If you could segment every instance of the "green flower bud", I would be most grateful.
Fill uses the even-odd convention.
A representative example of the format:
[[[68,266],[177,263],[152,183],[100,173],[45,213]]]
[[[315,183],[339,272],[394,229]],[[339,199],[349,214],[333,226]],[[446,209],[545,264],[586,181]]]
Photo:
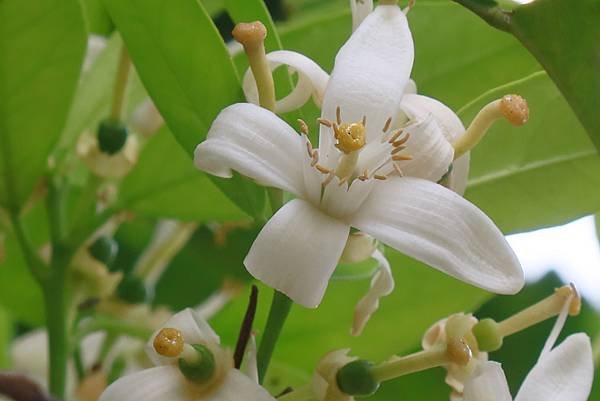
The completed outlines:
[[[472,331],[477,340],[478,346],[481,351],[489,352],[498,350],[502,346],[503,338],[500,334],[498,328],[498,323],[491,319],[487,318],[479,321],[473,328]]]
[[[120,299],[126,302],[134,304],[137,303],[143,303],[147,300],[148,294],[144,282],[139,278],[135,276],[131,275],[126,275],[122,280],[117,289],[117,294]]]
[[[215,360],[213,354],[206,346],[199,344],[194,344],[190,346],[194,349],[195,353],[178,359],[179,368],[183,375],[189,380],[200,384],[205,383],[211,379],[215,371]]]
[[[373,394],[378,388],[380,383],[374,379],[371,370],[373,364],[368,361],[359,359],[351,362],[343,366],[338,372],[336,377],[338,386],[343,392],[349,395],[360,395],[364,396]]]
[[[89,247],[89,251],[92,257],[93,257],[105,265],[110,269],[117,255],[119,247],[117,242],[113,238],[106,236],[101,236]]]
[[[128,133],[125,125],[118,121],[107,119],[101,122],[99,126],[97,135],[98,139],[98,145],[101,151],[107,154],[112,155],[120,151],[126,143]]]

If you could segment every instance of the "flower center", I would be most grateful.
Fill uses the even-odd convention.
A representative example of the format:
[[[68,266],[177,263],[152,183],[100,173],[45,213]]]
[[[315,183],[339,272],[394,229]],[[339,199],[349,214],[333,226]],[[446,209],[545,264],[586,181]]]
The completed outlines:
[[[338,126],[337,124],[333,125],[335,138],[337,141],[336,147],[345,154],[349,154],[362,148],[366,144],[365,133],[365,127],[361,121],[357,123],[344,123]]]

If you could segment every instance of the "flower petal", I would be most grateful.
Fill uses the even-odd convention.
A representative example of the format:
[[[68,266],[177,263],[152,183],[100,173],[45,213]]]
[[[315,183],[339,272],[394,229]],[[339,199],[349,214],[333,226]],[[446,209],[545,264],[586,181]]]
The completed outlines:
[[[464,386],[463,401],[512,401],[505,375],[499,363],[492,361],[481,364],[466,382]]]
[[[591,389],[593,377],[593,369],[592,350],[589,338],[585,333],[579,333],[570,336],[557,347],[541,358],[525,379],[514,401],[544,401],[548,400],[559,401],[587,401]]]
[[[524,284],[523,274],[518,260],[501,232],[487,216],[475,206],[458,195],[440,185],[424,180],[408,177],[395,177],[384,181],[384,185],[375,186],[360,210],[354,217],[351,224],[357,228],[404,253],[466,282],[497,293],[516,293]]]
[[[406,17],[396,5],[381,5],[368,15],[337,54],[334,68],[329,81],[322,107],[322,118],[335,120],[337,106],[341,108],[342,121],[355,122],[367,117],[366,129],[368,142],[378,135],[389,117],[395,117],[398,110],[400,97],[409,79],[414,56],[413,42]],[[321,126],[319,148],[324,164],[329,168],[331,161],[328,159],[338,152],[333,146],[333,138],[330,128]]]
[[[161,356],[154,350],[153,345],[154,338],[162,328],[174,328],[179,330],[182,334],[185,342],[191,344],[209,342],[219,343],[220,339],[210,326],[197,312],[190,308],[187,308],[174,315],[156,330],[150,338],[146,345],[146,352],[148,356],[156,365],[172,363],[173,359]]]
[[[346,218],[352,215],[358,210],[369,194],[372,188],[376,184],[374,180],[354,180],[348,188],[347,183],[339,184],[339,179],[336,177],[325,187],[321,203],[322,209],[328,214],[340,218]]]
[[[245,401],[275,401],[275,399],[262,387],[247,376],[235,369],[231,369],[224,381],[217,391],[206,399],[210,401],[238,401],[242,399]]]
[[[393,290],[395,285],[389,263],[381,251],[377,250],[371,256],[379,262],[379,268],[375,273],[371,281],[370,288],[367,293],[357,304],[355,308],[353,325],[351,334],[358,337],[362,332],[368,321],[379,307],[379,299],[390,294]]]
[[[102,394],[99,401],[162,401],[167,400],[174,401],[195,400],[188,391],[190,385],[184,377],[175,366],[160,366],[140,371],[140,372],[125,376],[112,383]]]
[[[398,164],[405,176],[421,178],[436,182],[441,179],[443,175],[447,173],[453,159],[454,149],[444,136],[441,129],[430,114],[423,119],[418,121],[404,128],[405,132],[410,134],[410,138],[406,144],[407,147],[403,153],[413,156],[412,160],[403,161],[399,161]]]
[[[406,95],[402,98],[401,107],[404,113],[411,119],[421,119],[428,114],[432,115],[448,141],[452,144],[458,137],[464,133],[465,128],[460,119],[451,109],[436,99],[425,96],[414,94],[405,94]],[[453,169],[448,178],[448,184],[451,189],[462,195],[466,188],[469,170],[469,163],[470,156],[468,152],[453,162]]]
[[[325,214],[310,204],[300,199],[295,199],[283,206],[266,224],[253,244],[244,262],[247,269],[255,278],[284,293],[297,303],[307,307],[316,307],[322,299],[330,277],[343,251],[349,231],[348,225]]]
[[[323,99],[329,76],[319,65],[309,58],[297,52],[281,50],[272,52],[266,55],[271,72],[282,65],[288,66],[290,74],[294,72],[298,72],[298,81],[292,91],[285,97],[276,101],[275,112],[280,113],[285,113],[300,108],[309,100],[312,94],[315,105],[320,107]],[[258,91],[254,77],[250,67],[244,75],[243,84],[243,88],[247,101],[254,104],[258,104]]]
[[[298,195],[303,193],[304,183],[302,168],[302,139],[288,124],[271,112],[258,106],[246,103],[240,103],[228,107],[221,112],[211,126],[206,140],[196,147],[194,161],[199,169],[214,175],[227,178],[232,177],[231,168],[265,185],[283,189]]]
[[[354,32],[364,19],[372,12],[373,8],[373,0],[350,0],[350,3],[352,15],[352,29]]]

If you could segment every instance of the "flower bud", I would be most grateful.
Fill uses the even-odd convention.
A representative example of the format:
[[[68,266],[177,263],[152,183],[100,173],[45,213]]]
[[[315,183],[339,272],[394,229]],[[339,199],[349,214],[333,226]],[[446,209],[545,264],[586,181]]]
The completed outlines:
[[[106,236],[101,236],[90,245],[89,250],[91,256],[108,267],[110,269],[114,262],[118,252],[119,247],[117,242],[113,238]]]
[[[359,395],[364,396],[373,394],[379,387],[379,382],[375,379],[371,373],[372,363],[366,360],[358,359],[343,366],[338,372],[336,376],[337,384],[341,391],[350,395]]]
[[[124,277],[121,282],[117,288],[117,294],[120,299],[128,303],[134,304],[139,303],[144,303],[148,297],[148,293],[145,286],[144,282],[138,277],[129,274]]]
[[[496,351],[502,346],[503,338],[499,332],[498,327],[498,323],[492,319],[488,318],[479,321],[473,328],[472,331],[476,338],[480,350],[488,352]]]
[[[106,119],[101,122],[98,128],[97,136],[98,138],[98,144],[101,151],[107,154],[112,155],[121,150],[125,144],[128,135],[127,128],[121,122],[109,119]]]
[[[199,344],[190,345],[193,350],[186,351],[184,356],[178,359],[178,366],[183,375],[189,380],[200,384],[205,383],[211,379],[215,372],[215,359],[211,351],[206,346]]]

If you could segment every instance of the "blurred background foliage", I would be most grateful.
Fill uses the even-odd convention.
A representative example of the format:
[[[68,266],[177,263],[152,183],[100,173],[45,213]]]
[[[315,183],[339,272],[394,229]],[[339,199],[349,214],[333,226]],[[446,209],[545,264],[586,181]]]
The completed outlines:
[[[54,122],[55,142],[40,131],[27,139],[40,145],[14,153],[13,161],[21,163],[28,157],[36,161],[26,170],[12,202],[0,194],[0,203],[7,208],[17,207],[36,249],[48,243],[48,217],[42,204],[28,201],[49,156],[70,185],[67,220],[73,233],[90,219],[94,209],[82,201],[92,178],[72,152],[79,134],[94,129],[108,111],[120,47],[125,40],[136,68],[128,87],[127,117],[150,94],[168,124],[145,142],[136,168],[118,184],[119,192],[113,212],[127,211],[134,217],[121,225],[115,236],[120,248],[115,265],[128,272],[150,240],[157,220],[167,218],[201,223],[181,252],[173,259],[156,286],[151,302],[177,310],[204,301],[227,281],[244,283],[239,296],[211,321],[224,343],[233,347],[247,300],[249,277],[241,263],[266,216],[264,189],[238,176],[231,183],[208,177],[195,169],[189,157],[216,115],[223,106],[244,99],[238,81],[247,67],[243,54],[231,59],[220,37],[228,41],[234,22],[260,19],[269,29],[267,50],[288,49],[306,54],[329,72],[337,51],[351,33],[351,20],[347,0],[234,1],[230,0],[175,1],[166,10],[162,0],[82,0],[88,31],[110,38],[93,65],[83,71],[78,80],[73,68],[81,42],[72,41],[73,62],[67,62],[64,85],[74,98],[70,107],[68,98],[48,109],[32,100],[31,111],[42,121],[37,109],[44,108]],[[419,0],[408,16],[416,48],[413,76],[420,93],[437,98],[455,110],[466,125],[483,105],[502,94],[516,92],[527,98],[531,109],[531,122],[517,130],[500,121],[473,152],[467,197],[492,217],[506,234],[562,224],[600,210],[600,161],[592,140],[547,72],[515,37],[492,28],[464,7],[447,0]],[[351,347],[355,355],[376,360],[417,350],[423,333],[432,323],[456,311],[472,311],[478,316],[500,319],[550,294],[561,282],[552,273],[512,297],[497,297],[458,281],[391,250],[387,250],[397,285],[393,294],[385,299],[359,339],[349,335],[354,305],[368,287],[368,280],[334,280],[321,306],[316,311],[295,306],[284,330],[267,383],[276,391],[306,381],[319,358],[332,348]],[[0,368],[10,366],[8,351],[14,333],[26,331],[44,323],[40,292],[30,276],[5,214],[0,213],[0,242],[4,243],[0,261]],[[514,394],[539,353],[552,323],[548,322],[507,339],[503,348],[490,357],[502,361]],[[441,368],[386,383],[371,400],[438,400],[448,398]],[[563,335],[583,330],[593,337],[600,334],[599,314],[586,303],[580,316],[569,320]],[[284,117],[292,124],[302,116],[315,134],[318,110],[312,103]],[[263,328],[272,292],[261,285],[256,329]],[[280,95],[290,89],[290,76],[279,70],[275,77]],[[598,379],[590,400],[600,401]],[[80,36],[76,23],[64,35]],[[41,130],[38,124],[26,129]]]

